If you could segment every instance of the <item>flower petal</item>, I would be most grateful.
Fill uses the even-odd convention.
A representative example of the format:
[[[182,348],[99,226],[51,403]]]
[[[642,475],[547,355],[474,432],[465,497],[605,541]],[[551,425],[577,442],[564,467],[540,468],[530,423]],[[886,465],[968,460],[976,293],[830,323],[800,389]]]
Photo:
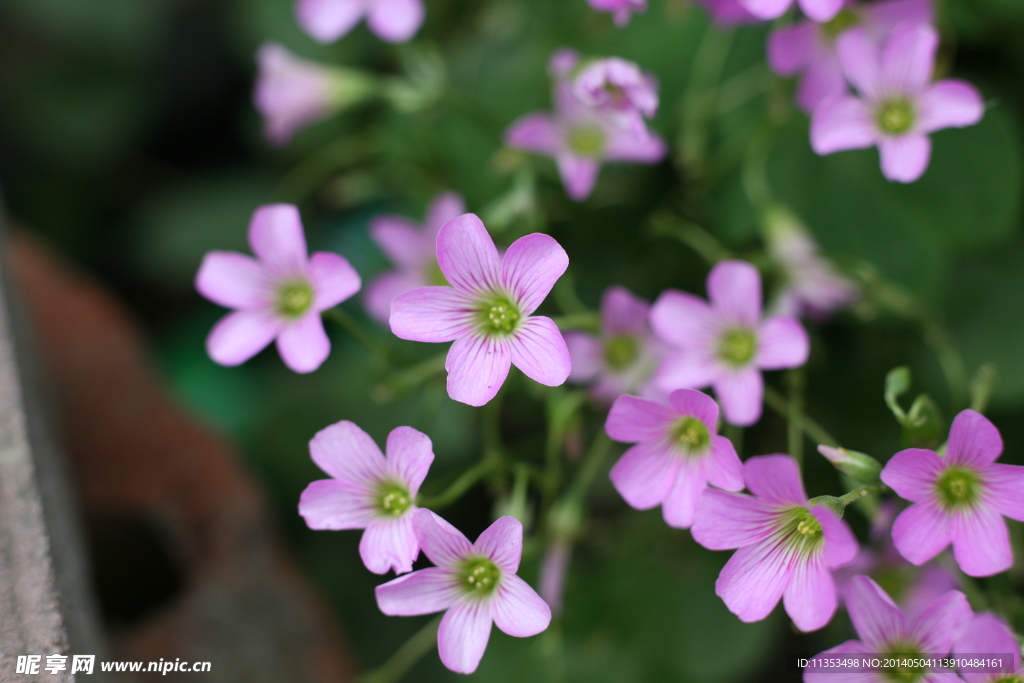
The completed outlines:
[[[1003,442],[998,430],[986,417],[975,411],[967,409],[959,413],[953,421],[950,431],[947,449],[947,459],[950,464],[962,465],[975,468],[981,468],[994,462],[1003,451]]]
[[[587,333],[573,331],[564,334],[564,340],[571,359],[571,367],[569,380],[575,383],[584,383],[596,378],[601,372],[603,365],[603,349],[601,344],[595,336]]]
[[[601,309],[601,320],[602,332],[606,335],[612,336],[622,334],[645,335],[648,330],[648,317],[651,306],[646,300],[635,295],[624,287],[613,285],[606,290],[602,298]]]
[[[401,339],[424,342],[446,342],[465,337],[473,330],[475,312],[474,303],[469,296],[451,287],[432,287],[419,288],[394,297],[391,302],[391,313],[389,321],[392,332]]]
[[[369,232],[371,238],[393,264],[411,269],[416,268],[434,257],[434,245],[432,241],[426,240],[420,227],[405,217],[390,215],[381,215],[371,221]]]
[[[297,373],[309,373],[319,368],[329,355],[331,345],[324,328],[322,319],[318,313],[310,312],[299,319],[284,326],[277,338],[277,348],[286,366]]]
[[[834,52],[818,55],[817,61],[811,64],[801,79],[796,96],[797,103],[805,112],[812,114],[819,105],[832,98],[841,97],[848,94],[848,86],[840,64]]]
[[[926,133],[949,127],[964,127],[978,123],[984,115],[984,103],[978,90],[972,84],[956,79],[947,79],[935,83],[924,92],[918,100],[918,113],[917,130]]]
[[[421,0],[375,0],[368,5],[367,23],[370,28],[378,37],[387,42],[400,43],[408,41],[416,34],[423,22],[425,13]]]
[[[465,213],[465,203],[462,197],[454,192],[447,192],[439,195],[433,199],[427,210],[427,215],[425,221],[425,233],[433,233],[435,240],[437,233],[445,223]]]
[[[716,594],[723,599],[728,609],[745,623],[760,621],[768,616],[780,600],[790,580],[793,570],[792,557],[770,539],[755,544],[739,548],[724,566],[716,582]]]
[[[664,520],[669,526],[686,529],[692,526],[698,501],[707,487],[706,463],[701,460],[685,460],[680,463],[671,486],[662,502],[662,511]]]
[[[817,56],[816,51],[818,28],[814,22],[802,21],[797,24],[773,30],[769,36],[768,43],[768,62],[772,70],[783,76],[792,76],[809,67]]]
[[[904,499],[914,502],[930,500],[934,497],[936,481],[941,472],[947,465],[935,452],[925,449],[912,448],[898,452],[887,462],[880,474],[882,481]]]
[[[862,100],[849,96],[836,96],[825,100],[816,107],[812,115],[810,137],[812,149],[819,155],[831,154],[838,151],[866,148],[875,145],[879,136],[868,106]]]
[[[806,632],[814,631],[824,627],[830,622],[837,608],[838,601],[837,590],[831,573],[820,558],[806,558],[806,560],[796,562],[792,576],[783,596],[785,610],[799,630]]]
[[[726,550],[751,545],[767,539],[774,532],[776,527],[774,505],[745,494],[737,494],[708,488],[702,495],[697,507],[691,532],[695,541],[709,550]]]
[[[449,669],[457,673],[471,674],[475,671],[485,651],[488,642],[492,624],[491,605],[487,602],[467,599],[463,599],[452,606],[443,617],[438,630],[438,648],[441,661]]]
[[[368,434],[352,422],[343,420],[327,427],[318,432],[309,443],[310,455],[315,464],[323,471],[335,479],[347,484],[368,489],[372,489],[387,472],[386,461],[378,446]]]
[[[1000,673],[1009,674],[1019,671],[1021,664],[1020,649],[1013,631],[1003,619],[994,614],[986,612],[974,615],[968,625],[962,629],[954,644],[953,651],[957,656],[975,655],[987,652],[1011,654],[1013,664],[1003,669]],[[962,674],[969,683],[981,683],[995,678],[989,673],[966,673]]]
[[[495,625],[506,634],[517,637],[527,637],[535,635],[546,630],[551,620],[551,610],[547,603],[523,579],[513,574],[503,576],[496,595],[492,603],[492,613]]]
[[[384,574],[391,568],[398,574],[410,572],[419,553],[419,546],[413,529],[411,515],[407,514],[399,519],[378,519],[367,526],[362,536],[359,547],[360,555],[367,569],[375,574]]]
[[[805,505],[808,499],[803,486],[799,468],[793,458],[787,455],[778,454],[751,457],[744,464],[744,477],[747,487],[753,494],[770,502],[783,505]]]
[[[758,330],[758,346],[755,362],[758,367],[768,370],[799,367],[806,363],[809,353],[810,341],[805,329],[795,318],[780,316],[767,319]]]
[[[289,277],[299,276],[305,273],[307,264],[307,249],[300,215],[296,206],[288,204],[265,205],[255,211],[249,226],[248,239],[254,253],[275,275]]]
[[[208,354],[216,363],[226,366],[237,366],[250,359],[269,344],[281,331],[283,324],[269,312],[262,310],[247,310],[233,312],[223,317],[213,328],[207,338],[206,347]]]
[[[952,542],[952,524],[949,516],[938,508],[937,504],[931,501],[914,504],[898,515],[893,524],[892,535],[893,544],[902,556],[913,564],[920,565],[934,557]]]
[[[920,94],[932,78],[939,39],[937,31],[929,24],[904,24],[895,29],[883,47],[881,67],[883,83],[887,94],[909,96]]]
[[[549,317],[535,316],[523,322],[507,342],[513,364],[532,379],[546,386],[558,386],[564,383],[571,371],[571,358],[564,339],[556,324]]]
[[[666,155],[667,147],[665,143],[659,136],[645,130],[641,133],[637,133],[631,128],[616,127],[609,132],[604,152],[605,159],[609,161],[620,161],[652,164],[660,162]]]
[[[871,101],[877,101],[881,88],[881,66],[879,62],[879,51],[876,45],[862,28],[856,27],[843,32],[836,40],[836,50],[844,72],[858,91]]]
[[[799,0],[800,6],[804,13],[815,22],[822,23],[832,20],[838,13],[844,4],[845,0]]]
[[[507,377],[511,362],[511,353],[510,346],[506,341],[471,335],[457,340],[449,350],[445,366],[448,373],[447,388],[449,396],[454,400],[473,406],[481,406],[493,399]]]
[[[414,616],[432,613],[447,609],[457,601],[461,594],[453,573],[446,569],[432,567],[413,572],[376,587],[375,593],[378,606],[382,613],[389,616]]]
[[[761,321],[762,302],[761,277],[756,267],[744,261],[731,260],[721,262],[714,267],[707,278],[708,295],[714,309],[730,323],[737,324],[752,328],[756,327]]]
[[[469,213],[451,220],[442,227],[438,234],[436,251],[439,265],[448,282],[462,292],[473,294],[495,291],[500,285],[501,261],[493,241],[480,219],[474,214]]]
[[[950,590],[937,598],[932,605],[911,621],[908,629],[922,648],[921,652],[936,652],[947,653],[952,649],[955,638],[972,617],[972,611],[964,594],[957,590]],[[984,652],[998,652],[994,650],[984,650]],[[1016,648],[1010,652],[1020,650]]]
[[[723,436],[715,436],[713,440],[712,452],[708,461],[708,482],[715,486],[730,491],[739,491],[744,488],[743,471],[743,466],[731,441]]]
[[[567,153],[557,154],[556,160],[560,175],[567,194],[575,201],[582,201],[590,195],[597,180],[601,165],[599,161],[593,159],[579,157]]]
[[[954,556],[962,571],[967,575],[976,577],[987,576],[999,573],[1011,567],[1013,563],[1013,555],[1006,524],[999,512],[986,505],[980,504],[971,509],[963,510],[953,516],[952,539]]]
[[[305,32],[321,43],[331,43],[348,33],[363,16],[363,4],[357,0],[300,0],[296,6],[296,14],[298,22]]]
[[[668,354],[661,363],[656,371],[653,379],[656,385],[665,392],[669,392],[682,388],[699,388],[709,386],[722,375],[722,371],[711,355],[701,350],[691,350],[687,349]]]
[[[433,452],[431,439],[425,434],[411,427],[401,426],[392,430],[386,441],[386,457],[388,464],[413,497],[417,494],[435,457]]]
[[[879,139],[878,144],[881,157],[881,165],[883,174],[888,180],[907,183],[913,182],[921,177],[929,165],[931,153],[931,140],[925,135],[908,134],[898,137],[883,137]]]
[[[651,327],[660,338],[668,343],[680,348],[702,348],[710,346],[720,327],[714,312],[706,301],[688,293],[675,290],[665,290],[652,305],[650,316]]]
[[[362,487],[357,487],[339,480],[329,479],[311,482],[301,494],[298,508],[308,527],[315,530],[340,530],[365,528],[374,521],[375,517],[370,491]]]
[[[511,516],[503,516],[490,525],[478,538],[473,545],[473,551],[483,555],[492,561],[506,574],[515,574],[518,570],[523,548],[523,526],[519,520]]]
[[[780,17],[790,6],[793,0],[740,0],[741,5],[749,12],[760,20],[770,20]]]
[[[612,468],[609,476],[615,488],[631,507],[638,509],[647,509],[655,507],[663,501],[673,483],[680,461],[672,453],[670,448],[661,443],[651,442],[644,442],[629,448]]]
[[[824,540],[823,551],[823,558],[824,566],[829,569],[835,569],[851,562],[856,556],[860,548],[856,538],[846,522],[841,519],[830,509],[824,506],[817,505],[810,508],[810,512],[818,521],[822,528]]]
[[[705,425],[712,434],[716,431],[719,414],[718,405],[711,397],[702,392],[691,389],[680,389],[670,393],[669,402],[679,415],[695,417]]]
[[[417,274],[406,272],[388,272],[379,275],[372,280],[365,289],[363,300],[364,307],[369,315],[383,324],[388,326],[391,313],[391,302],[397,296],[425,286],[426,282]]]
[[[534,113],[523,116],[512,124],[505,133],[505,144],[513,148],[545,155],[554,156],[559,152],[562,146],[561,137],[557,127],[550,115],[541,113]]]
[[[612,439],[617,441],[631,443],[660,439],[666,436],[670,425],[677,417],[676,412],[671,408],[655,401],[624,394],[613,403],[606,421],[605,430]]]
[[[501,264],[501,281],[507,289],[516,299],[523,316],[529,316],[540,306],[556,282],[567,269],[569,260],[565,250],[550,236],[540,233],[533,233],[517,239],[506,251]]]
[[[314,309],[320,311],[334,307],[354,295],[361,288],[361,280],[359,275],[347,260],[342,256],[328,252],[317,252],[312,255],[309,262],[308,273],[314,292]]]
[[[884,35],[889,33],[896,27],[903,23],[930,24],[934,22],[934,14],[931,0],[884,0],[882,1],[860,6],[860,10],[863,14],[864,20],[870,27],[869,31]]]
[[[986,489],[985,502],[1001,514],[1017,521],[1024,521],[1024,472],[1023,466],[995,463],[983,469],[983,477]]]
[[[871,579],[863,575],[857,575],[850,579],[846,585],[845,604],[856,631],[862,641],[875,652],[884,652],[885,647],[909,635],[905,618],[902,612],[889,596]]]
[[[862,671],[846,672],[829,668],[809,668],[804,670],[803,683],[879,683],[879,679],[873,671]],[[822,658],[826,659],[842,655],[863,655],[868,648],[862,643],[856,640],[850,640],[817,654],[816,659]]]
[[[225,307],[245,309],[268,308],[273,302],[274,293],[272,280],[258,261],[246,255],[233,252],[211,251],[205,255],[195,280],[195,285],[198,292],[211,301]]]
[[[440,567],[450,567],[458,563],[471,553],[473,546],[464,535],[449,523],[438,515],[429,510],[420,508],[413,515],[413,528],[418,542],[425,555],[436,565]]]
[[[758,421],[762,413],[763,379],[760,371],[753,367],[749,367],[726,372],[717,378],[714,383],[714,388],[727,422],[740,426],[750,426]]]

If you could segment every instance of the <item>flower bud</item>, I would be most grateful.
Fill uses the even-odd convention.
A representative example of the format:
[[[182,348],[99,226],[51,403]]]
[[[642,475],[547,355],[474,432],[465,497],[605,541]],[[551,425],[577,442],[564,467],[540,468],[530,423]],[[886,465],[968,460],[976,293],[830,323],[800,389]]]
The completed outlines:
[[[819,453],[832,463],[838,471],[857,482],[865,484],[874,484],[879,482],[879,476],[881,469],[881,464],[871,456],[859,452],[846,449],[819,445],[818,449]]]

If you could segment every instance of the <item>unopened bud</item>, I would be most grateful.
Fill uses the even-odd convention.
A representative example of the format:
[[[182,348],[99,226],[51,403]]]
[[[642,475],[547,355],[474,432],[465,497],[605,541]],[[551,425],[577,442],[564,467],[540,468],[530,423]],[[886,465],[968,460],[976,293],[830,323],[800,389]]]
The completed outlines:
[[[872,457],[866,454],[846,449],[819,445],[818,449],[819,453],[832,463],[840,472],[856,482],[866,484],[875,484],[879,482],[879,476],[882,468],[880,463]]]

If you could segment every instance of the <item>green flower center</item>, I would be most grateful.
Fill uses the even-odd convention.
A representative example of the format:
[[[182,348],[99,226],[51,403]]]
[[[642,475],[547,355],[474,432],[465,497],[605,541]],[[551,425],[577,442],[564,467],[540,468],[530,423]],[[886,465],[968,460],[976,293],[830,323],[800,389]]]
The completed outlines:
[[[671,430],[671,437],[673,442],[681,446],[685,453],[695,455],[702,454],[709,446],[711,437],[706,425],[701,421],[695,418],[687,416],[680,419]]]
[[[981,483],[978,474],[974,471],[967,468],[954,466],[947,469],[937,478],[936,489],[940,500],[947,509],[967,507],[971,505],[977,500]]]
[[[474,557],[466,560],[459,569],[457,574],[460,586],[467,594],[480,597],[484,597],[491,594],[498,586],[501,576],[501,571],[490,559],[483,557]]]
[[[1011,674],[1007,676],[996,679],[991,683],[1024,683],[1024,681],[1020,676]]]
[[[741,367],[750,363],[757,351],[757,337],[753,330],[746,328],[734,328],[725,332],[721,338],[718,349],[719,358],[726,364],[732,367]]]
[[[861,17],[856,12],[849,8],[844,8],[830,21],[820,26],[822,30],[828,38],[833,40],[847,30],[861,24]]]
[[[277,307],[278,312],[287,317],[296,318],[307,312],[312,305],[314,296],[312,288],[307,282],[297,281],[287,283],[281,286],[278,292]]]
[[[569,131],[568,140],[568,144],[571,151],[580,156],[591,158],[599,157],[604,150],[606,140],[604,132],[600,128],[593,126],[581,126],[573,128]]]
[[[926,671],[926,667],[886,667],[880,671],[883,679],[897,683],[915,683],[923,678]],[[922,654],[919,648],[911,644],[905,643],[896,643],[886,649],[882,658],[889,657],[895,660],[919,658]]]
[[[636,362],[639,356],[640,348],[639,342],[634,336],[623,334],[611,338],[606,342],[604,350],[605,361],[608,367],[618,372],[629,368]]]
[[[876,112],[877,125],[885,133],[892,135],[906,134],[915,125],[916,113],[912,102],[900,99],[887,102],[881,105]]]
[[[495,336],[507,336],[515,331],[522,317],[521,312],[508,296],[503,294],[497,294],[481,302],[478,311],[479,326],[484,333]]]
[[[784,537],[791,545],[795,546],[799,553],[804,556],[814,553],[820,548],[824,540],[823,531],[820,523],[811,513],[809,509],[802,506],[794,506],[785,510],[782,515],[782,533]]]
[[[440,268],[440,267],[436,259],[432,259],[426,267],[424,271],[424,278],[428,286],[448,286],[450,285]]]
[[[401,517],[412,505],[412,498],[407,488],[394,481],[381,482],[376,492],[375,505],[379,514],[386,516]]]

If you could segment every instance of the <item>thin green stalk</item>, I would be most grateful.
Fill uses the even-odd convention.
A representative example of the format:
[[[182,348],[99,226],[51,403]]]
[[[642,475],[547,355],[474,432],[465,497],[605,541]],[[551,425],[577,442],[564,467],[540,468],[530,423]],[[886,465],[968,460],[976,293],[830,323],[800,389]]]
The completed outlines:
[[[553,317],[552,319],[560,330],[575,330],[598,331],[600,324],[600,315],[596,312],[588,311]]]
[[[802,431],[816,444],[822,444],[835,447],[840,443],[829,432],[806,414],[802,414],[800,424]],[[771,387],[765,385],[764,392],[765,403],[783,418],[788,419],[790,408],[789,401]]]
[[[412,388],[441,373],[445,370],[445,364],[447,356],[447,352],[432,357],[398,372],[379,385],[375,392],[376,397],[382,400],[387,400]]]
[[[653,235],[669,237],[677,240],[690,248],[709,265],[713,265],[720,261],[730,257],[730,251],[715,237],[708,230],[693,222],[670,214],[666,213],[658,216],[652,221]]]
[[[738,455],[742,455],[744,435],[745,431],[743,427],[729,423],[725,423],[723,430],[723,435],[731,441]]]
[[[443,508],[455,502],[478,482],[502,466],[501,460],[493,457],[483,460],[464,472],[458,477],[441,493],[432,497],[419,495],[416,505],[434,510]]]
[[[585,497],[600,471],[611,450],[613,442],[602,429],[597,435],[586,453],[569,490],[568,497],[582,501]]]
[[[310,195],[339,169],[354,163],[365,155],[365,143],[361,140],[355,140],[350,136],[345,136],[319,149],[297,165],[280,181],[273,194],[282,200],[291,203],[300,203]]]
[[[436,642],[437,631],[442,617],[438,616],[416,633],[390,657],[388,661],[373,671],[366,674],[359,679],[359,683],[396,683],[401,680],[418,661],[431,650]]]
[[[787,415],[789,453],[802,468],[803,462],[803,412],[804,408],[803,393],[803,374],[798,370],[794,370],[786,374],[790,391],[788,417]]]
[[[373,355],[386,359],[388,354],[386,349],[370,337],[356,322],[349,313],[342,308],[336,307],[322,311],[323,317],[337,324],[345,330],[356,342]]]

